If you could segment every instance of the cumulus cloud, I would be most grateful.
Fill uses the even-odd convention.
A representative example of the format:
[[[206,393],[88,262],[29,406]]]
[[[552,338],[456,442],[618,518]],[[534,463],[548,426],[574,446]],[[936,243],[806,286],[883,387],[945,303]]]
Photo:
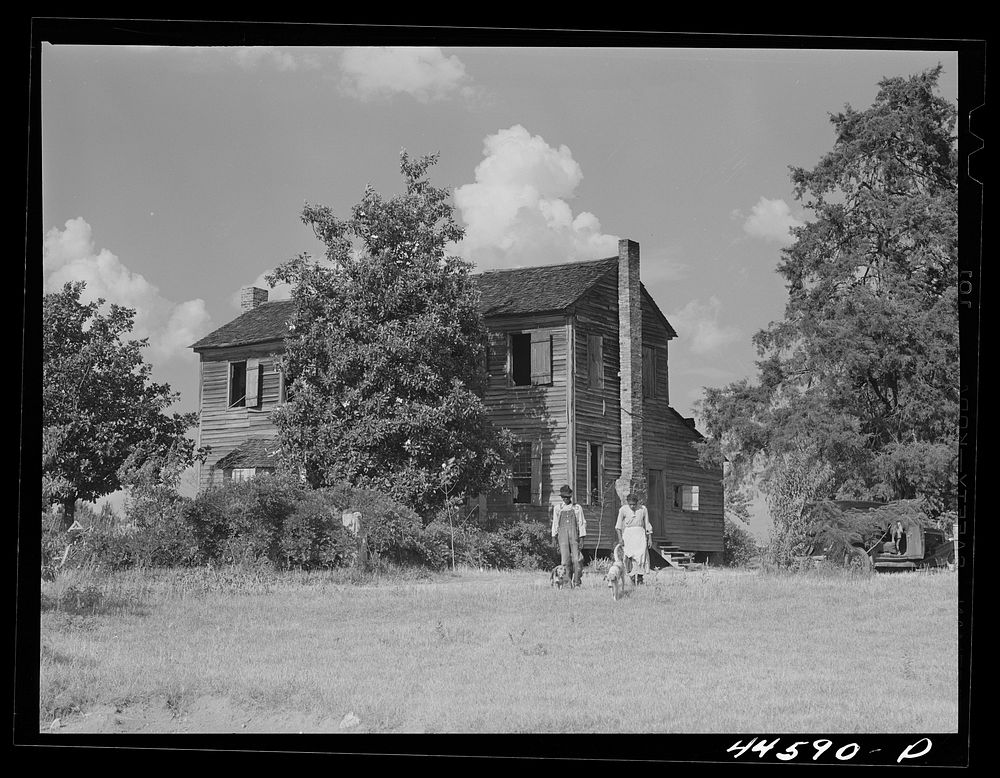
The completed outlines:
[[[545,264],[612,256],[617,253],[617,236],[604,234],[597,216],[586,211],[574,216],[566,200],[571,199],[584,174],[567,146],[552,147],[540,136],[533,136],[522,126],[514,125],[484,139],[484,158],[475,169],[475,182],[456,188],[454,199],[466,228],[465,237],[457,248],[458,253],[481,268]]]
[[[743,221],[743,229],[749,235],[785,245],[791,244],[794,240],[790,232],[791,228],[802,226],[803,222],[792,215],[789,205],[782,199],[773,200],[761,197],[750,213]]]
[[[280,71],[289,72],[318,66],[316,59],[311,55],[268,46],[259,46],[257,47],[239,47],[233,50],[233,58],[239,66],[248,71],[254,71],[263,67],[273,67]]]
[[[693,300],[680,310],[666,315],[668,319],[677,332],[679,341],[687,344],[692,353],[703,355],[718,351],[722,347],[739,339],[743,335],[738,327],[724,326],[719,323],[722,304],[717,297],[711,296],[706,304],[698,300]]]
[[[132,337],[150,339],[146,357],[149,361],[161,362],[177,357],[193,360],[197,357],[187,347],[212,327],[204,300],[196,299],[177,304],[165,299],[156,287],[141,275],[131,272],[109,249],[96,250],[90,225],[82,217],[66,221],[64,229],[53,228],[46,233],[43,244],[43,289],[47,292],[58,291],[66,282],[83,281],[87,283],[81,297],[86,303],[101,298],[136,310]]]
[[[455,56],[446,57],[439,47],[351,47],[342,52],[340,63],[342,74],[341,88],[346,94],[365,100],[390,96],[401,93],[409,94],[421,102],[428,102],[449,97],[456,93],[468,96],[473,92],[464,64]]]

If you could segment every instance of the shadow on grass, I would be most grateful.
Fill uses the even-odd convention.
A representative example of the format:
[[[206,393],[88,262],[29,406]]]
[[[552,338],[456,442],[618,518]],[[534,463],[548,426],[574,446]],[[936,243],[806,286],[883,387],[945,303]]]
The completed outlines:
[[[55,613],[76,616],[120,615],[126,612],[130,615],[143,616],[149,615],[150,611],[144,604],[133,598],[109,595],[94,587],[84,587],[68,586],[54,595],[42,593],[40,597],[40,612],[45,613]]]

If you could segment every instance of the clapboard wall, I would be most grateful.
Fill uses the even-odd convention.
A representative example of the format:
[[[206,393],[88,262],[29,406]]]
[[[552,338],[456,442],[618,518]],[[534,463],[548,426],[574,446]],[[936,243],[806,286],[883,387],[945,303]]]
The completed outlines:
[[[199,489],[221,484],[222,474],[216,471],[214,464],[249,438],[271,438],[278,434],[270,419],[271,411],[279,404],[280,380],[274,356],[284,348],[281,341],[227,348],[207,349],[200,352],[200,403],[199,446],[211,446],[211,452],[199,470]],[[230,363],[259,359],[262,373],[262,390],[259,408],[229,407],[229,385]]]

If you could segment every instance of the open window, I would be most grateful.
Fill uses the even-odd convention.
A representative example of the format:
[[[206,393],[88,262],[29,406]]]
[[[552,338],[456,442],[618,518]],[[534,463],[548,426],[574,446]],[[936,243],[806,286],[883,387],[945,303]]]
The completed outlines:
[[[260,408],[263,391],[263,367],[258,359],[249,359],[244,361],[230,362],[228,407],[233,408],[239,407]]]
[[[588,453],[587,464],[587,504],[594,505],[600,505],[603,500],[603,486],[605,465],[604,458],[604,448],[601,444],[588,443],[587,448]]]
[[[552,335],[535,331],[534,332],[508,333],[508,351],[509,357],[508,370],[511,386],[548,385],[552,384]]]
[[[678,485],[674,487],[674,507],[679,508],[684,511],[699,511],[699,487],[695,485]]]

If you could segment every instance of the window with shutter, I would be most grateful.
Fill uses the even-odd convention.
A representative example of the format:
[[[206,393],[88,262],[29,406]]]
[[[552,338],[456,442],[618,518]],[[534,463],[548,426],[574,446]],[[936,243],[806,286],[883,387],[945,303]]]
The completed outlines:
[[[539,332],[532,332],[531,337],[531,385],[550,385],[552,381],[552,335]]]
[[[599,388],[604,387],[603,337],[599,335],[588,335],[587,364],[587,375],[588,385],[593,388]]]
[[[678,485],[674,487],[674,507],[679,508],[684,511],[699,511],[699,487],[695,485]]]
[[[246,363],[245,404],[247,408],[257,408],[260,406],[263,393],[263,375],[262,366],[258,359],[248,359]]]
[[[643,362],[642,366],[643,374],[643,398],[656,398],[656,357],[655,350],[651,347],[642,347],[642,354]]]

